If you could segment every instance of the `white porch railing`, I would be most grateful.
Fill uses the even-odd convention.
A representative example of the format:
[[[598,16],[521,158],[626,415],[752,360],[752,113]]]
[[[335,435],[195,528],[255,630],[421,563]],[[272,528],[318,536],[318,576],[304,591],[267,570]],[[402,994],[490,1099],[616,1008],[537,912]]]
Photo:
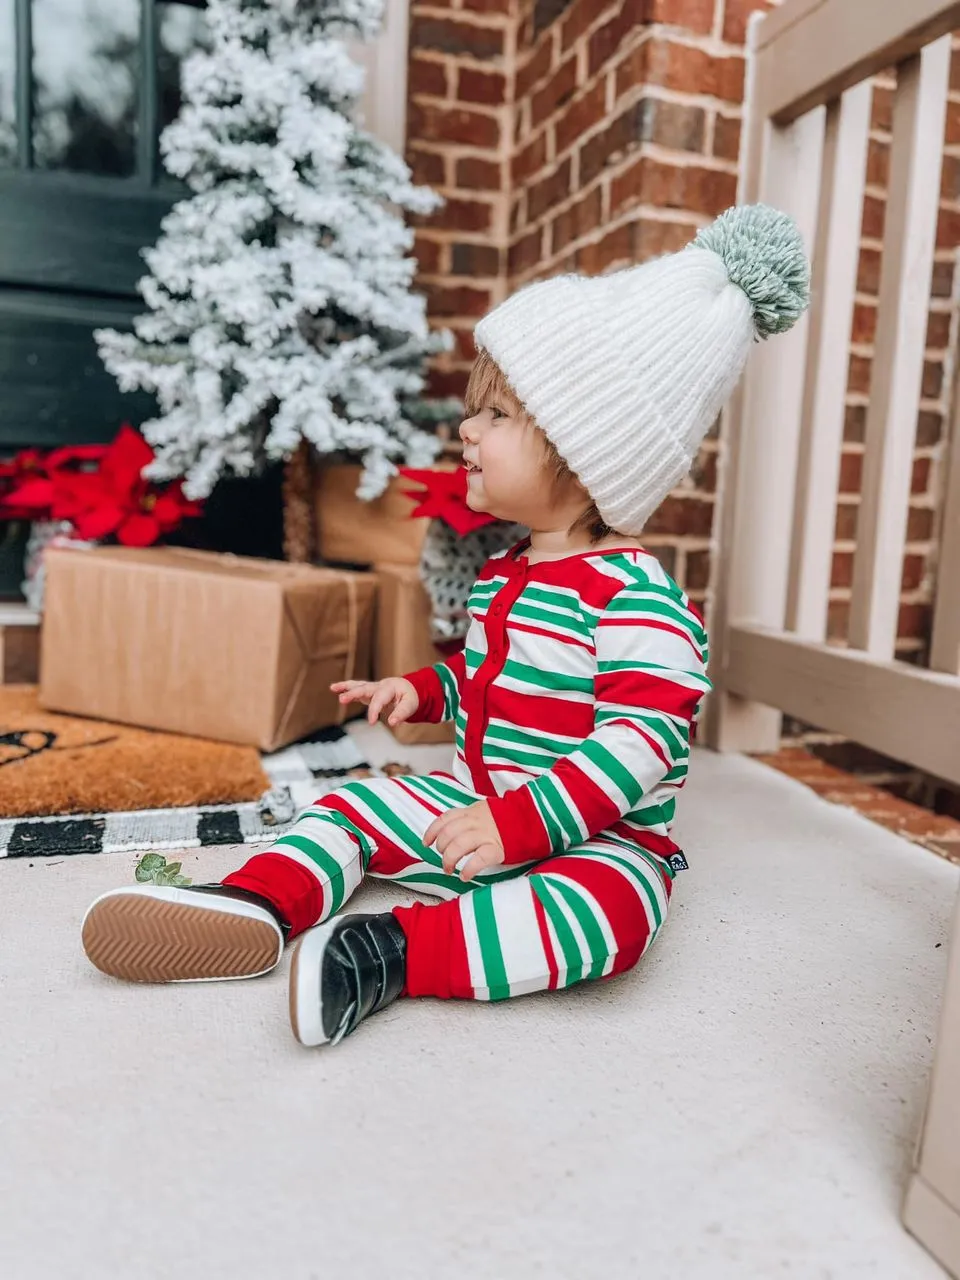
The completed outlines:
[[[707,742],[721,750],[775,751],[784,712],[960,784],[960,415],[954,395],[929,670],[895,660],[897,619],[939,200],[940,172],[953,30],[960,26],[958,0],[786,0],[779,9],[751,21],[740,201],[763,200],[793,213],[812,252],[812,305],[793,332],[757,349],[724,423],[727,451],[721,493],[713,625],[716,689],[705,723]],[[852,590],[849,648],[826,644],[826,628],[851,329],[857,274],[871,100],[870,76],[893,65],[897,72],[877,323]]]

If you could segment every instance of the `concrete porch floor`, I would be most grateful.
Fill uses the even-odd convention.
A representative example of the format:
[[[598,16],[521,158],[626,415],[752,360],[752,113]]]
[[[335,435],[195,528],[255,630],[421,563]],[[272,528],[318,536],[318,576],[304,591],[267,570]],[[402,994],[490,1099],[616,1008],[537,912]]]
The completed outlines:
[[[678,879],[672,919],[639,970],[616,981],[494,1006],[409,1002],[392,1007],[335,1050],[305,1051],[292,1040],[286,1022],[286,970],[254,982],[178,987],[124,987],[89,968],[79,947],[78,922],[93,895],[132,878],[135,858],[119,855],[0,864],[0,1274],[13,1280],[171,1280],[327,1280],[568,1277],[572,1280],[743,1280],[779,1276],[927,1280],[943,1273],[899,1225],[898,1209],[920,1120],[938,1012],[958,869],[754,762],[699,753],[694,762],[680,830],[693,868]],[[446,749],[398,747],[380,730],[357,731],[370,758],[433,767]],[[184,855],[186,873],[212,880],[237,862],[236,850]],[[353,900],[367,909],[399,900],[399,890],[370,885]]]

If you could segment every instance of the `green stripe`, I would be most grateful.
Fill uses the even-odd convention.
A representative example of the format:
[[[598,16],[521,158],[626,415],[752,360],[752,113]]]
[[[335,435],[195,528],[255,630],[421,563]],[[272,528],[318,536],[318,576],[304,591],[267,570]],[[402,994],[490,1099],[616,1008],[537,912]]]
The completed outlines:
[[[412,852],[412,856],[418,856],[428,863],[434,865],[442,865],[442,859],[440,854],[424,845],[420,834],[399,819],[394,811],[370,788],[361,782],[347,784],[340,790],[355,794],[366,803],[376,815],[386,830],[396,837],[398,843],[407,845]]]
[[[597,736],[586,738],[579,751],[599,770],[608,777],[620,790],[631,807],[639,801],[643,794],[643,788],[635,777],[603,743]]]
[[[592,961],[591,967],[587,977],[592,980],[601,977],[605,965],[610,953],[607,941],[593,911],[577,890],[570,884],[551,875],[550,880],[551,887],[561,894],[574,913],[585,937]]]
[[[552,778],[548,775],[544,775],[529,784],[530,788],[540,791],[564,831],[564,845],[568,846],[579,842],[585,838],[575,817]]]
[[[567,674],[550,672],[509,659],[502,670],[505,675],[518,681],[542,688],[554,690],[575,691],[593,694],[594,677],[578,677]]]
[[[313,841],[292,831],[279,839],[274,847],[289,846],[297,849],[309,857],[326,876],[330,887],[331,897],[329,914],[335,913],[343,903],[345,890],[343,869],[334,857]]]
[[[470,898],[477,929],[485,980],[491,1001],[505,999],[511,994],[498,933],[492,893],[491,889],[480,889]]]
[[[438,663],[433,667],[440,679],[444,694],[444,719],[449,720],[454,718],[459,705],[459,696],[456,681],[453,674],[445,663]]]
[[[573,932],[562,910],[553,899],[551,888],[544,876],[535,874],[529,877],[531,886],[542,905],[552,924],[564,956],[566,971],[562,985],[567,986],[579,980],[583,971],[582,954]]]

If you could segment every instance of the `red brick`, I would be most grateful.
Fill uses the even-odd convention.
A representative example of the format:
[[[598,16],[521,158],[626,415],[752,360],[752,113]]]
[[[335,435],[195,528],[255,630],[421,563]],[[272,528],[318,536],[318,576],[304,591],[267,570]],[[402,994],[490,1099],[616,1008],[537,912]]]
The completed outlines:
[[[835,539],[842,541],[854,541],[856,534],[858,508],[855,504],[839,503],[836,510]]]
[[[699,34],[709,34],[712,30],[714,15],[714,0],[646,0],[645,9],[646,20],[653,23],[661,23],[683,28]]]
[[[614,177],[611,184],[611,217],[639,202],[662,208],[676,208],[715,216],[735,202],[737,182],[736,175],[695,165],[671,165],[649,157],[641,157],[620,174]]]
[[[552,41],[548,39],[542,42],[539,46],[527,60],[520,63],[516,74],[515,87],[516,100],[520,100],[526,97],[535,84],[541,81],[548,73],[552,64],[553,52]]]
[[[866,406],[862,405],[846,405],[845,409],[843,439],[846,443],[862,443],[865,435]]]
[[[637,87],[645,84],[647,79],[647,56],[648,42],[644,41],[633,48],[617,65],[615,73],[615,97],[617,101]]]
[[[567,197],[570,192],[571,162],[568,156],[553,172],[529,187],[527,199],[527,219],[532,222],[539,220],[544,213]]]
[[[940,250],[953,250],[960,246],[960,211],[946,208],[940,208],[937,227],[936,248]]]
[[[714,506],[712,502],[670,495],[646,524],[647,534],[664,534],[709,537],[712,530]]]
[[[953,263],[949,260],[934,261],[931,288],[931,296],[941,298],[948,298],[952,296],[953,282]]]
[[[576,55],[570,54],[541,89],[533,95],[531,106],[531,121],[534,128],[549,116],[575,92],[577,75],[576,68],[577,62]]]
[[[418,235],[414,239],[413,254],[418,263],[419,272],[423,274],[436,274],[440,271],[441,247],[438,242],[427,237]]]
[[[639,28],[644,22],[644,5],[625,0],[609,21],[597,28],[590,37],[588,44],[588,60],[589,74],[591,78],[612,58],[621,51],[635,29]],[[675,5],[683,0],[674,0]]]
[[[546,138],[544,133],[540,133],[525,147],[514,155],[511,162],[511,179],[515,186],[521,185],[546,164]]]
[[[881,262],[881,254],[879,250],[861,246],[858,266],[857,291],[875,296],[879,295],[879,286]]]
[[[882,239],[884,222],[885,206],[883,201],[873,196],[865,195],[863,206],[862,234],[873,239]]]
[[[646,79],[648,83],[677,91],[713,96],[730,102],[739,103],[743,100],[745,58],[738,56],[715,56],[697,47],[670,40],[657,39],[646,43]]]
[[[706,116],[703,109],[646,97],[635,103],[612,121],[607,127],[586,140],[580,150],[580,183],[586,185],[607,165],[640,142],[654,142],[667,148],[702,151]]]
[[[607,232],[601,239],[579,246],[576,252],[577,270],[588,275],[597,275],[614,265],[629,265],[634,261],[633,246],[633,224],[626,224]]]
[[[715,494],[717,487],[717,474],[718,456],[715,451],[701,450],[696,458],[690,474],[695,488],[700,491],[709,494]]]
[[[413,49],[433,49],[446,53],[468,55],[479,60],[498,57],[504,52],[504,34],[502,29],[458,21],[420,16],[414,18],[411,25],[410,44]]]
[[[924,362],[922,381],[922,396],[930,399],[936,399],[941,395],[943,379],[943,364],[935,360],[928,360]]]
[[[567,51],[579,37],[584,34],[598,17],[604,7],[603,0],[576,0],[563,20],[561,28],[561,41],[563,50]]]
[[[851,339],[854,343],[868,345],[874,341],[876,331],[877,309],[874,305],[856,304],[854,308]]]
[[[686,591],[704,591],[710,586],[711,556],[709,551],[689,551],[686,556],[686,568],[683,586]]]
[[[488,191],[499,191],[502,187],[501,165],[497,162],[484,160],[476,157],[462,157],[455,162],[455,185],[459,188]]]
[[[495,13],[505,15],[509,15],[511,11],[511,0],[461,0],[461,7],[465,10],[477,12],[483,14]],[[430,6],[434,5],[435,0],[429,0]]]
[[[432,316],[449,316],[478,317],[484,315],[491,305],[491,296],[489,290],[465,285],[450,285],[432,284],[424,287],[424,292],[427,298],[429,311]]]
[[[897,637],[927,640],[930,631],[931,611],[930,605],[923,603],[901,603],[898,614]]]
[[[553,220],[551,247],[553,254],[560,252],[569,244],[592,232],[600,225],[602,213],[602,200],[599,186],[595,186],[591,191],[558,214]]]
[[[532,11],[532,23],[534,36],[551,25],[570,7],[572,0],[533,0]]]
[[[500,105],[506,100],[506,78],[501,72],[484,72],[461,65],[458,75],[456,96],[462,101],[472,102],[490,105]]]
[[[931,477],[932,467],[930,458],[915,458],[913,464],[911,478],[911,493],[921,495],[927,493]]]
[[[687,224],[641,218],[635,224],[634,243],[635,257],[637,261],[645,261],[683,248],[695,236],[695,228]],[[706,438],[715,437],[717,424],[714,425]]]
[[[539,228],[528,233],[510,245],[508,256],[508,270],[511,275],[520,274],[535,266],[541,259],[542,234]]]
[[[427,392],[430,396],[440,399],[453,397],[463,400],[469,377],[469,369],[439,369],[434,365],[428,370]]]
[[[445,184],[445,159],[441,153],[427,151],[411,146],[407,153],[407,161],[410,166],[415,183],[433,186],[441,186]]]
[[[871,362],[867,357],[851,354],[848,372],[848,391],[863,394],[868,394],[870,389]]]
[[[408,71],[408,89],[411,94],[444,97],[447,92],[447,62],[432,60],[414,55],[410,59]]]
[[[948,312],[929,312],[926,335],[926,347],[937,349],[946,349],[949,344],[951,318]]]
[[[901,591],[909,591],[919,589],[924,577],[926,564],[925,558],[921,555],[908,554],[904,558],[901,585]]]
[[[556,149],[559,153],[565,151],[576,139],[603,120],[606,114],[606,87],[604,81],[600,80],[584,93],[568,105],[567,109],[557,122],[555,128]]]
[[[874,185],[886,188],[889,180],[889,170],[890,146],[871,137],[868,148],[866,171],[866,180],[868,184]]]
[[[748,17],[756,10],[765,11],[772,7],[772,0],[725,0],[722,33],[723,39],[728,42],[741,45],[745,43]]]
[[[946,145],[955,145],[960,143],[960,102],[949,100],[947,101],[946,115],[945,140]]]
[[[853,554],[849,552],[834,552],[832,560],[830,586],[836,588],[848,588],[852,586],[853,566]]]
[[[496,246],[488,244],[456,243],[451,246],[451,274],[481,277],[498,277],[501,268],[500,251]]]
[[[500,141],[500,126],[496,117],[458,107],[449,107],[436,103],[425,103],[414,101],[409,104],[408,117],[408,126],[411,136],[421,140],[463,144],[484,148],[496,148]]]
[[[491,229],[493,206],[483,201],[448,197],[442,207],[434,213],[426,215],[418,215],[413,219],[417,225],[426,225],[433,229],[443,229],[456,231],[485,232]]]
[[[453,333],[455,345],[454,352],[457,358],[466,361],[471,362],[476,358],[477,350],[472,329],[461,329],[453,328]]]
[[[931,410],[923,410],[918,414],[916,443],[918,447],[931,447],[939,443],[943,434],[943,415]]]
[[[844,494],[858,494],[861,490],[863,459],[862,454],[847,452],[843,452],[841,459],[839,482],[839,493]]]
[[[930,540],[934,530],[934,513],[932,509],[925,507],[917,507],[911,506],[909,510],[906,539],[910,542],[926,542]]]
[[[735,162],[739,160],[739,154],[741,130],[741,121],[737,118],[724,116],[718,113],[716,118],[714,134],[713,153],[716,157]]]
[[[942,200],[955,201],[960,200],[960,158],[952,155],[944,155],[942,159],[941,182],[940,194]]]
[[[871,108],[871,128],[875,130],[889,133],[892,129],[893,90],[874,84],[873,89]]]

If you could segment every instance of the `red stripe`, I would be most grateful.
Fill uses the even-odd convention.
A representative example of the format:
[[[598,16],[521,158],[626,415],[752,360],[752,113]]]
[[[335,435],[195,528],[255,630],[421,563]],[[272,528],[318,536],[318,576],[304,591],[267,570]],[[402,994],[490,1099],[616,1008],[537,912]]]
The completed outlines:
[[[621,670],[597,674],[595,681],[595,695],[598,701],[614,702],[643,709],[653,709],[690,720],[702,696],[702,691],[689,688],[670,679],[669,673],[659,675],[649,672],[630,670]]]
[[[255,855],[237,871],[225,877],[222,883],[244,889],[266,898],[276,909],[285,923],[289,925],[291,938],[318,923],[323,915],[324,900],[321,882],[305,867],[279,852],[268,852]]]
[[[571,647],[578,647],[592,653],[594,648],[591,642],[570,636],[568,633],[556,631],[519,621],[514,617],[509,621],[508,631],[520,631],[558,641]]]
[[[490,690],[489,703],[489,715],[501,719],[518,728],[543,732],[545,726],[550,732],[581,740],[594,729],[594,705],[555,696],[523,693],[501,687],[495,687]]]
[[[559,971],[550,936],[544,907],[532,884],[531,889],[534,906],[534,910],[538,925],[545,958],[547,962],[549,977],[548,990],[556,990],[559,979]]]
[[[629,879],[628,874],[589,857],[568,854],[550,859],[538,865],[537,872],[565,878],[587,890],[597,901],[608,921],[615,940],[615,960],[613,972],[619,972],[636,962],[647,943],[650,927],[639,892],[623,882]]]

